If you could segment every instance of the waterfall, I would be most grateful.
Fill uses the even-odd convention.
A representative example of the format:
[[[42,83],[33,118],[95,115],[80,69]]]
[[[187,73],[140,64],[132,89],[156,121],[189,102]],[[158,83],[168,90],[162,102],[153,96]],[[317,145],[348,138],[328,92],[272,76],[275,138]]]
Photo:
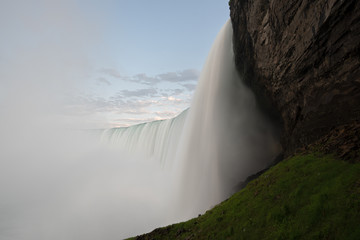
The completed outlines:
[[[9,240],[30,240],[41,239],[62,240],[66,239],[93,240],[101,239],[112,240],[125,238],[148,232],[156,228],[191,218],[202,213],[231,195],[236,185],[250,175],[266,167],[273,158],[275,143],[271,127],[257,109],[254,95],[242,82],[235,68],[232,43],[232,26],[229,20],[221,30],[214,43],[204,66],[190,107],[173,119],[145,123],[125,128],[116,128],[103,131],[77,131],[69,130],[60,118],[46,107],[39,107],[50,94],[46,91],[41,91],[40,102],[28,98],[27,92],[36,95],[38,91],[22,87],[24,96],[1,110],[2,116],[0,141],[2,145],[0,156],[0,239]],[[36,81],[38,72],[36,70],[32,79]],[[15,83],[14,93],[20,85]],[[8,94],[13,98],[16,94]]]
[[[250,175],[265,168],[270,162],[274,154],[274,147],[271,127],[264,119],[256,108],[256,102],[253,94],[242,82],[235,68],[232,43],[232,27],[229,19],[219,33],[212,47],[200,76],[191,107],[173,119],[151,122],[124,128],[116,128],[104,131],[103,139],[129,152],[144,152],[146,158],[152,159],[161,163],[174,165],[172,170],[177,179],[177,198],[184,214],[184,218],[199,214],[228,197],[235,185]]]
[[[143,152],[147,158],[155,158],[163,164],[168,163],[174,158],[184,124],[188,110],[185,110],[176,117],[171,119],[154,121],[140,124],[129,127],[114,128],[105,130],[101,137],[103,142],[106,142],[116,146],[128,152]]]

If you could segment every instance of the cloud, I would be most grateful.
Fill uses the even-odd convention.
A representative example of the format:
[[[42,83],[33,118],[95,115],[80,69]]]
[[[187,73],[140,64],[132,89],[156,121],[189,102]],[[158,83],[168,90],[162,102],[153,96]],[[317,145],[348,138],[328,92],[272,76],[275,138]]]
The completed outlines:
[[[119,73],[116,69],[108,68],[104,68],[100,70],[100,72],[112,77],[126,81],[129,81],[147,85],[153,85],[162,82],[180,83],[184,82],[193,81],[197,81],[198,77],[199,77],[199,73],[197,70],[193,69],[187,69],[180,71],[168,72],[160,74],[153,76],[148,76],[147,74],[143,73],[138,74],[131,76],[124,76]]]
[[[189,106],[192,98],[192,93],[195,88],[198,75],[198,71],[190,69],[176,72],[169,72],[152,76],[145,74],[139,74],[129,77],[121,75],[116,69],[104,68],[100,71],[107,76],[100,76],[96,81],[99,87],[100,84],[108,86],[118,84],[120,79],[121,87],[129,85],[133,88],[124,88],[106,95],[109,92],[96,91],[77,93],[74,92],[64,108],[64,114],[68,116],[84,116],[87,118],[96,115],[106,116],[110,126],[126,126],[143,122],[162,119],[171,118]],[[113,122],[115,118],[127,120],[122,125],[118,122]],[[129,84],[130,81],[135,83],[144,84],[143,87],[135,84]],[[159,84],[156,88],[153,84]]]
[[[104,68],[100,70],[100,72],[113,77],[116,78],[122,79],[124,78],[116,69],[110,68]]]
[[[198,79],[199,75],[198,71],[194,69],[187,69],[182,71],[176,72],[169,72],[162,74],[157,75],[157,78],[161,80],[161,81],[174,82],[181,82],[179,83],[186,81],[195,81]]]
[[[182,72],[182,76],[184,79],[191,80],[195,80],[193,79],[197,80],[198,79],[200,74],[198,70],[194,69],[187,69],[183,71]]]
[[[172,95],[179,95],[185,91],[182,89],[173,89],[172,91]]]
[[[158,93],[156,89],[154,88],[149,88],[147,89],[128,90],[122,90],[118,93],[122,96],[125,97],[154,97],[158,96]]]
[[[96,96],[87,95],[85,96],[77,96],[73,97],[72,101],[67,102],[67,109],[72,114],[76,113],[77,115],[86,114],[90,114],[96,112],[108,112],[131,113],[144,111],[145,108],[158,103],[158,101],[153,99],[127,99],[119,95],[114,96],[107,98],[100,97]]]
[[[105,84],[109,86],[111,85],[111,82],[106,79],[102,77],[101,77],[97,79],[96,79],[98,83]]]
[[[156,115],[162,118],[166,118],[166,119],[175,117],[179,112],[173,111],[161,111],[163,112],[158,111],[154,113],[156,114]]]
[[[63,114],[71,116],[85,116],[103,113],[112,114],[112,116],[122,116],[126,119],[137,119],[136,123],[175,117],[174,116],[189,106],[191,101],[191,96],[183,95],[178,97],[174,95],[165,97],[161,96],[155,97],[147,97],[144,99],[139,99],[136,97],[125,97],[119,93],[119,94],[107,98],[91,95],[74,96],[71,101],[67,101]],[[149,93],[146,91],[132,91],[130,94],[128,90],[124,92],[130,96],[143,96]],[[130,120],[123,124],[127,125],[131,123]],[[138,117],[129,118],[130,115]],[[145,89],[152,93],[149,89]]]
[[[150,85],[156,84],[157,83],[162,81],[156,77],[152,77],[145,75],[147,74],[141,73],[127,79],[130,81],[143,84]]]
[[[187,83],[183,84],[180,84],[189,91],[194,91],[196,87],[196,84]]]
[[[113,101],[115,107],[117,107],[114,109],[118,112],[123,112],[131,110],[139,110],[150,106],[157,103],[159,101],[151,99],[143,100],[133,100],[129,99],[125,101],[121,99],[114,98],[115,101]]]
[[[179,98],[177,98],[173,96],[168,96],[170,97],[162,98],[162,103],[166,105],[169,104],[167,105],[178,104],[176,105],[181,104],[187,103],[187,100]]]
[[[93,96],[85,95],[87,96],[68,96],[67,101],[63,109],[63,114],[70,115],[74,115],[78,116],[85,115],[89,115],[95,113],[101,113],[108,112],[113,110],[115,105],[115,102],[109,101],[106,99],[101,97]]]
[[[133,109],[125,111],[123,113],[135,115],[138,115],[151,114],[151,112],[142,108],[140,109]]]

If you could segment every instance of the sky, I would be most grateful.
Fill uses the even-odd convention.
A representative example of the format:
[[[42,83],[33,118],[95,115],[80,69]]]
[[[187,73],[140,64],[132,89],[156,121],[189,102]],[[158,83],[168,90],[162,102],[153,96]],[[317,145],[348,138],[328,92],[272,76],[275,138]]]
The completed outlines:
[[[144,122],[174,117],[190,106],[193,93],[201,70],[211,46],[219,30],[229,17],[228,1],[210,0],[184,1],[154,0],[62,0],[40,0],[34,1],[0,0],[0,107],[3,114],[17,116],[18,124],[26,124],[29,115],[36,116],[52,115],[74,128],[91,129],[128,126]]]

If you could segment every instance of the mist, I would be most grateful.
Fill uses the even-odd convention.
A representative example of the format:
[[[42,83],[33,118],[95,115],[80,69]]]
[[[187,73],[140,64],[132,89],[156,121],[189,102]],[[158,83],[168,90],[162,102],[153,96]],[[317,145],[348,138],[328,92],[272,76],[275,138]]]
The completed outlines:
[[[2,1],[0,11],[1,46],[0,69],[0,215],[0,238],[5,240],[46,239],[120,239],[142,231],[148,231],[164,223],[166,216],[162,216],[169,207],[167,196],[163,192],[171,192],[171,181],[163,181],[170,178],[161,166],[144,160],[141,156],[129,155],[116,149],[101,145],[97,133],[75,130],[93,127],[97,119],[86,116],[69,114],[68,105],[69,97],[76,89],[81,87],[92,68],[89,62],[88,49],[96,46],[99,33],[96,22],[82,15],[72,1]],[[28,41],[22,41],[18,39],[25,31]],[[37,15],[31,13],[35,8]]]
[[[171,192],[171,182],[163,179],[171,179],[163,169],[149,161],[142,161],[140,157],[129,156],[122,152],[101,146],[84,138],[83,134],[65,133],[58,134],[51,132],[52,137],[42,137],[36,134],[31,138],[36,140],[25,143],[21,140],[13,144],[22,148],[16,150],[11,148],[2,150],[1,157],[1,200],[0,204],[1,218],[0,222],[2,239],[118,239],[142,231],[148,231],[162,224],[166,218],[163,214],[168,207],[169,200],[163,192]]]
[[[229,197],[234,191],[237,185],[243,181],[249,176],[267,167],[277,154],[277,143],[273,128],[257,108],[254,95],[242,82],[235,68],[232,46],[232,27],[229,19],[219,33],[215,40],[199,78],[199,82],[192,101],[191,107],[174,118],[161,121],[155,121],[124,128],[116,128],[105,131],[102,138],[116,148],[144,153],[144,157],[162,165],[165,171],[171,171],[172,180],[172,190],[171,195],[175,206],[172,212],[177,219],[184,220],[197,216]]]
[[[5,240],[66,239],[119,239],[136,235],[182,220],[188,219],[204,212],[230,195],[233,187],[249,175],[267,166],[276,152],[271,128],[256,109],[255,97],[240,81],[234,66],[231,41],[232,37],[231,22],[226,24],[217,39],[202,72],[190,110],[173,119],[109,131],[91,130],[101,120],[106,121],[103,116],[74,113],[69,104],[84,85],[92,69],[89,51],[97,46],[101,32],[96,21],[81,13],[73,1],[48,1],[26,2],[8,1],[1,4],[0,15],[1,42],[0,47],[0,217],[0,238]],[[29,41],[20,41],[18,32],[26,32]],[[32,9],[37,9],[37,15],[29,14]]]

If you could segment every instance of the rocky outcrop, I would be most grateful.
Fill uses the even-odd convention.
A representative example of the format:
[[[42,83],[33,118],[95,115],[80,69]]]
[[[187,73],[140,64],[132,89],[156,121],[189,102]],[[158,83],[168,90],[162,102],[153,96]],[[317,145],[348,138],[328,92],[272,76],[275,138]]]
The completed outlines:
[[[302,149],[322,143],[324,148],[331,151],[333,146],[343,149],[354,149],[341,153],[345,155],[355,153],[355,158],[359,158],[359,141],[355,141],[355,148],[343,146],[359,132],[360,112],[360,1],[355,0],[231,0],[229,4],[234,33],[234,49],[237,68],[247,83],[255,92],[259,101],[260,105],[273,120],[281,125],[281,140],[286,156]],[[350,133],[343,134],[346,129],[350,129]],[[332,143],[325,147],[328,142]]]

